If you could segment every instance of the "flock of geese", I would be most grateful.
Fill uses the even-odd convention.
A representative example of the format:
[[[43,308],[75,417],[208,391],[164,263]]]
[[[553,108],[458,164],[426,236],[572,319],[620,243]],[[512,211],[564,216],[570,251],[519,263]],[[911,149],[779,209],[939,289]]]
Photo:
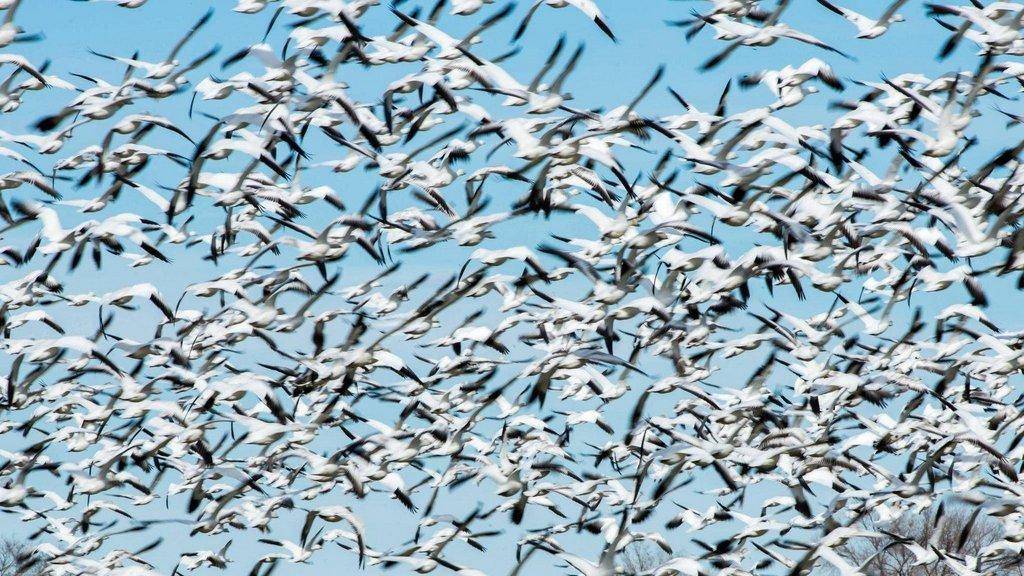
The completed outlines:
[[[51,63],[16,54],[21,46],[46,46],[47,32],[17,25],[26,2],[0,0],[0,219],[0,525],[29,542],[19,571],[55,575],[299,574],[303,570],[477,574],[629,574],[621,554],[633,545],[659,546],[668,560],[638,570],[652,576],[866,573],[842,551],[851,542],[893,537],[886,524],[942,506],[964,506],[1001,524],[999,538],[975,554],[954,546],[895,537],[918,561],[963,576],[988,574],[991,559],[1024,550],[1024,334],[1012,312],[1024,283],[1024,141],[1018,95],[1024,88],[1024,3],[887,3],[861,15],[837,0],[708,0],[648,11],[678,37],[679,67],[744,66],[747,72],[719,85],[669,86],[661,66],[627,103],[580,104],[603,96],[573,83],[574,72],[595,67],[577,38],[549,36],[553,25],[614,47],[627,36],[594,0],[380,2],[376,0],[236,0],[258,43],[243,47],[203,46],[225,14],[196,8],[194,25],[160,52],[98,49],[79,55],[101,72],[53,73]],[[901,10],[926,22],[938,60],[955,55],[970,64],[933,77],[910,71],[892,77],[846,78],[832,69],[870,39],[903,34],[913,43]],[[123,8],[144,26],[146,0],[76,0],[105,13]],[[847,36],[810,34],[791,25],[799,9]],[[804,57],[770,64],[756,48],[782,41]],[[525,76],[519,63],[533,56],[540,68]],[[739,87],[760,103],[741,110]],[[697,108],[711,90],[718,106]]]

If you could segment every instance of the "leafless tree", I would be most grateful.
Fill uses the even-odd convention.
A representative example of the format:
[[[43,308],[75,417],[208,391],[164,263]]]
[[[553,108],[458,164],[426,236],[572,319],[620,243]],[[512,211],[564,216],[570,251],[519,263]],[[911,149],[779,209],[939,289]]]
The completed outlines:
[[[31,548],[23,542],[12,537],[4,537],[0,539],[0,576],[21,576],[39,574],[40,568],[38,564],[32,566],[28,560],[31,555]]]
[[[640,574],[651,570],[663,564],[669,560],[670,556],[663,550],[644,541],[640,541],[629,544],[622,552],[621,557],[622,566],[627,574]]]
[[[897,576],[953,576],[957,573],[944,561],[933,556],[936,549],[961,561],[968,557],[979,558],[976,571],[993,576],[1024,576],[1024,555],[1003,549],[980,557],[980,553],[989,546],[1003,540],[1004,530],[1002,524],[979,508],[947,503],[939,504],[920,514],[906,513],[896,521],[883,523],[873,518],[865,522],[865,528],[885,534],[884,538],[856,538],[836,551],[854,566],[861,566],[865,574],[881,574]]]

